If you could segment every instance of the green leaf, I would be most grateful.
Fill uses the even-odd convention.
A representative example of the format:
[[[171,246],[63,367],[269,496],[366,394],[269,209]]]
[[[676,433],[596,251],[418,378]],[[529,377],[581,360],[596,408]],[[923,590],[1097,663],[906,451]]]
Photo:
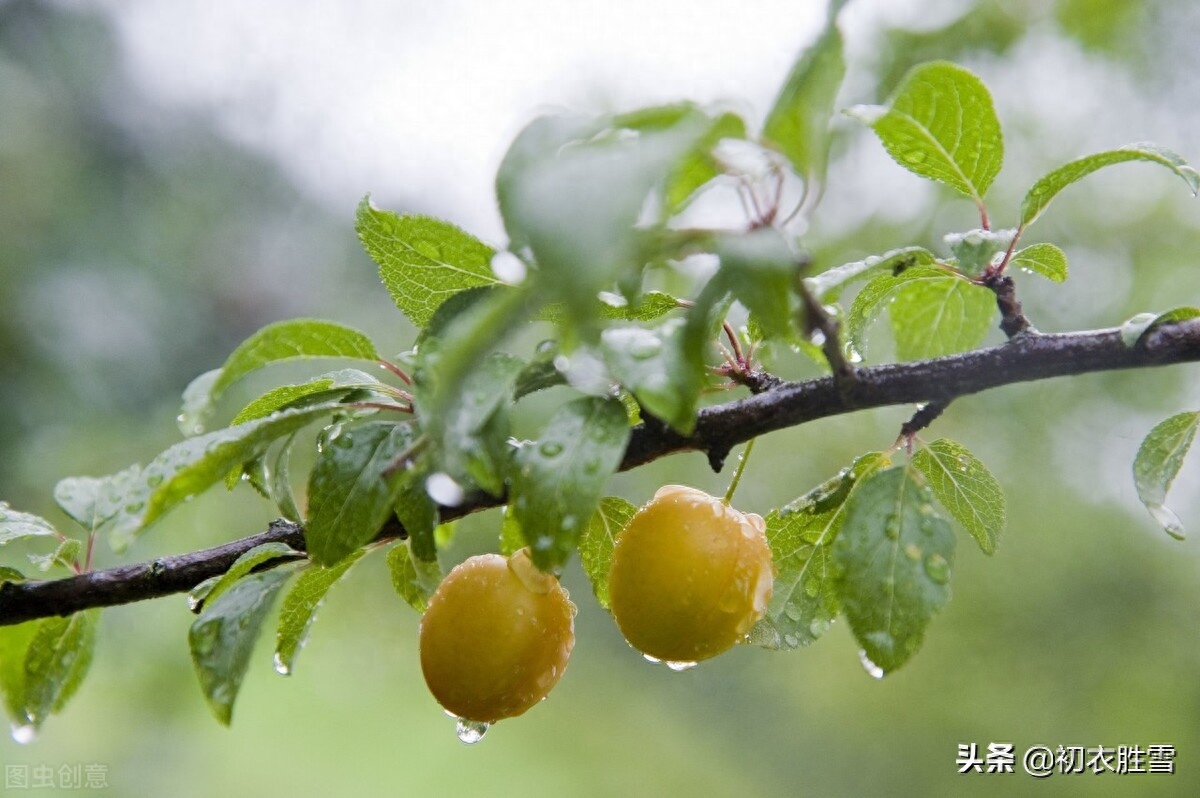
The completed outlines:
[[[115,518],[126,504],[126,497],[133,488],[141,474],[141,467],[134,465],[118,473],[103,477],[69,477],[58,481],[53,492],[54,500],[63,511],[89,534],[97,531]]]
[[[603,320],[612,321],[629,321],[646,322],[655,320],[666,314],[681,307],[679,300],[672,295],[659,291],[649,291],[640,295],[636,303],[632,304],[619,295],[603,292],[598,296],[596,304],[596,315]],[[548,321],[560,325],[568,322],[569,312],[568,307],[561,303],[553,303],[543,308],[537,315],[537,320]]]
[[[333,565],[370,541],[390,515],[397,492],[396,480],[389,477],[388,470],[413,443],[416,434],[410,423],[369,422],[344,430],[319,453],[309,477],[309,513],[304,531],[308,553],[320,565]]]
[[[408,541],[404,541],[392,548],[387,554],[387,562],[393,585],[398,594],[417,612],[422,613],[427,609],[429,599],[440,582],[442,575],[436,560],[427,562],[416,558],[410,552]]]
[[[1007,252],[1018,234],[1015,229],[994,230],[979,228],[964,232],[946,234],[943,239],[953,254],[958,271],[969,277],[977,278],[996,262],[1001,254]]]
[[[696,196],[698,191],[710,181],[723,173],[724,169],[713,155],[712,150],[724,139],[744,139],[746,135],[745,122],[734,113],[723,113],[714,120],[692,150],[682,157],[670,172],[664,194],[664,202],[667,212],[672,215],[678,213]]]
[[[126,488],[120,499],[121,509],[116,517],[112,537],[113,546],[119,550],[129,543],[133,537],[180,503],[218,482],[232,470],[261,455],[274,440],[289,435],[316,420],[337,410],[341,405],[331,404],[281,411],[268,417],[187,439],[171,447],[152,460]]]
[[[842,289],[852,281],[876,272],[890,272],[895,275],[915,266],[929,266],[936,262],[935,254],[922,247],[912,246],[891,250],[877,256],[871,256],[863,260],[843,264],[806,279],[806,284],[810,291],[819,301],[828,302],[836,300]]]
[[[934,511],[929,490],[918,483],[908,467],[896,467],[875,473],[862,481],[848,502],[845,519],[832,553],[843,574],[839,584],[839,598],[853,634],[863,648],[864,664],[873,675],[882,675],[900,667],[920,648],[929,622],[950,597],[949,580],[954,557],[955,538],[949,524]]]
[[[994,292],[955,275],[944,272],[937,276],[907,281],[897,292],[888,309],[898,357],[901,361],[938,357],[975,348],[983,341],[997,312]]]
[[[1049,243],[1038,243],[1022,249],[1015,252],[1010,262],[1013,267],[1040,275],[1057,283],[1061,283],[1066,280],[1068,273],[1068,267],[1066,255],[1061,248]]]
[[[405,471],[399,479],[398,491],[393,503],[394,513],[406,532],[412,549],[413,556],[424,562],[436,561],[437,549],[435,533],[439,525],[439,510],[437,505],[430,497],[424,484],[428,475],[426,469],[414,467]]]
[[[968,70],[948,62],[936,61],[919,65],[909,71],[894,94],[889,106],[856,106],[846,112],[873,128],[887,151],[901,166],[918,175],[944,183],[980,204],[1003,162],[1002,133],[989,92],[980,79]]]
[[[384,383],[365,372],[355,369],[346,369],[333,372],[303,383],[278,386],[257,397],[240,410],[229,424],[233,426],[252,420],[265,417],[276,411],[306,404],[342,400],[347,393],[355,390],[372,391],[384,387]]]
[[[440,431],[439,466],[456,481],[462,483],[468,479],[492,495],[500,495],[503,491],[503,468],[508,449],[506,442],[508,435],[507,418],[497,418],[510,401],[517,378],[525,364],[518,358],[503,352],[495,352],[485,356],[465,378],[454,402],[446,410],[438,427]]]
[[[619,497],[604,497],[591,517],[578,544],[582,566],[592,585],[594,593],[600,605],[606,609],[610,607],[609,590],[609,579],[615,542],[618,535],[628,524],[638,509],[633,504]]]
[[[296,656],[306,643],[312,625],[327,593],[361,557],[364,552],[359,550],[330,567],[312,566],[302,571],[297,579],[283,599],[280,611],[274,662],[276,671],[282,675],[289,675],[293,669]]]
[[[599,502],[608,479],[620,464],[630,433],[624,408],[619,400],[585,397],[563,404],[550,418],[537,443],[527,445],[516,451],[510,485],[511,508],[531,548],[533,560],[542,569],[558,568],[567,560]]]
[[[1002,487],[985,465],[962,445],[947,439],[938,439],[912,456],[912,465],[924,475],[927,483],[939,501],[960,524],[973,536],[983,552],[991,556],[995,551],[999,536],[1005,525],[1006,505]]]
[[[1200,190],[1200,175],[1177,154],[1154,144],[1145,142],[1130,144],[1116,149],[1093,154],[1068,163],[1039,179],[1029,191],[1023,201],[1021,211],[1021,225],[1024,229],[1038,219],[1055,196],[1065,188],[1097,170],[1107,166],[1134,160],[1160,164],[1169,169],[1182,178],[1194,195]]]
[[[907,360],[936,357],[973,348],[981,342],[989,329],[996,310],[994,294],[988,289],[975,284],[947,270],[928,267],[916,267],[904,271],[897,276],[882,275],[867,283],[852,303],[848,320],[848,332],[851,345],[859,352],[865,351],[865,331],[884,308],[888,308],[899,359]]]
[[[67,618],[55,617],[40,620],[24,658],[24,674],[25,710],[30,722],[35,728],[40,726],[50,714],[61,711],[85,678],[93,657],[99,609],[75,613]]]
[[[706,380],[702,362],[699,369],[685,351],[685,319],[671,319],[654,329],[632,326],[610,326],[601,333],[600,351],[610,374],[626,388],[649,413],[678,429],[683,429],[694,423],[697,401]]]
[[[836,97],[845,73],[842,36],[836,24],[836,11],[831,9],[826,27],[818,40],[798,58],[765,120],[762,136],[787,156],[796,172],[809,181],[823,182],[828,161],[829,143],[829,126]]]
[[[28,555],[29,561],[37,567],[39,571],[46,572],[56,565],[68,570],[74,570],[77,561],[83,549],[82,541],[71,538],[62,540],[53,552],[47,555]]]
[[[332,322],[310,319],[293,319],[268,325],[248,338],[229,356],[215,379],[206,374],[198,378],[185,391],[185,407],[179,419],[180,427],[186,436],[202,433],[204,419],[211,413],[213,406],[226,389],[245,376],[269,364],[296,359],[325,358],[345,358],[378,360],[379,356],[370,340],[361,332]]]
[[[510,507],[506,505],[502,513],[502,519],[499,537],[499,552],[505,556],[510,556],[526,546],[524,535],[518,522]]]
[[[555,116],[541,117],[530,124],[517,137],[502,162],[497,177],[497,193],[501,213],[514,248],[529,247],[538,263],[538,283],[550,292],[549,299],[562,303],[567,308],[568,337],[586,332],[598,315],[596,296],[630,274],[639,274],[645,260],[643,249],[644,232],[636,226],[650,190],[663,184],[674,167],[695,145],[709,125],[706,116],[699,112],[677,113],[658,114],[659,124],[651,125],[627,115],[624,128],[618,120]],[[675,121],[664,128],[661,121]]]
[[[396,305],[418,328],[429,323],[434,313],[447,299],[463,290],[500,283],[490,267],[495,250],[457,227],[447,222],[421,215],[399,215],[373,207],[368,196],[359,205],[356,218],[356,230],[366,251],[379,267],[381,277]]]
[[[0,693],[3,697],[4,706],[14,729],[26,733],[33,730],[26,708],[25,675],[25,661],[30,645],[43,621],[32,621],[16,625],[0,626]]]
[[[721,260],[720,272],[712,279],[722,281],[732,294],[753,316],[768,338],[786,337],[792,329],[793,315],[791,301],[800,263],[780,233],[772,228],[763,228],[743,235],[722,237],[717,243],[716,251]]]
[[[13,510],[7,502],[0,501],[0,546],[13,541],[31,537],[46,536],[54,536],[59,533],[50,522],[34,514]]]
[[[565,378],[555,365],[555,361],[562,351],[558,342],[552,339],[541,341],[535,348],[534,355],[518,376],[514,384],[513,393],[514,400],[518,400],[534,392],[565,384]]]
[[[207,579],[188,594],[192,611],[199,611],[205,604],[216,600],[240,580],[259,566],[270,561],[284,559],[303,559],[304,554],[281,542],[271,542],[254,547],[238,557],[225,573],[218,577],[210,583]]]
[[[202,689],[214,717],[227,727],[230,723],[233,705],[248,667],[251,654],[269,610],[284,583],[292,575],[288,569],[274,569],[249,575],[240,580],[216,600],[208,603],[200,616],[190,627],[188,639],[194,666]]]
[[[0,585],[9,582],[17,582],[26,581],[26,577],[17,569],[7,566],[0,566]]]
[[[766,614],[751,634],[755,642],[770,648],[792,649],[811,644],[825,632],[838,613],[837,582],[838,573],[832,558],[832,545],[844,521],[847,501],[863,478],[888,464],[888,458],[880,453],[869,453],[856,459],[852,466],[793,502],[766,515],[766,532],[776,573],[771,601]]]
[[[1168,490],[1178,473],[1195,437],[1200,420],[1200,412],[1184,412],[1168,418],[1154,427],[1143,441],[1135,458],[1133,469],[1134,482],[1139,498],[1153,517],[1169,535],[1180,540],[1184,539],[1183,526],[1177,515],[1164,504]]]
[[[1159,314],[1151,313],[1143,313],[1137,314],[1123,323],[1119,329],[1122,341],[1127,347],[1132,348],[1140,344],[1152,330],[1164,324],[1176,323],[1200,317],[1200,309],[1189,307],[1180,307]]]

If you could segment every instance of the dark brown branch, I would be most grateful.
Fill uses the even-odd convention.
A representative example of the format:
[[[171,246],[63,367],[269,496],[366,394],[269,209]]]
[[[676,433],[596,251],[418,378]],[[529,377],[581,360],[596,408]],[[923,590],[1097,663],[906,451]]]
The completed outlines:
[[[995,293],[998,307],[1001,313],[1001,321],[1000,328],[1010,339],[1022,333],[1038,333],[1024,313],[1022,306],[1016,295],[1015,284],[1012,278],[999,272],[994,272],[984,277],[983,284]]]
[[[667,455],[683,451],[726,452],[751,438],[825,417],[877,407],[918,403],[945,404],[955,398],[1010,384],[1086,373],[1200,361],[1200,319],[1153,328],[1135,348],[1125,347],[1116,328],[1081,333],[1024,335],[1002,345],[937,359],[856,369],[854,382],[839,385],[833,377],[783,383],[750,397],[702,409],[693,433],[685,436],[660,424],[635,427],[620,470],[631,469]],[[296,524],[277,520],[268,531],[207,550],[51,581],[10,582],[0,585],[0,625],[185,592],[207,578],[223,573],[238,556],[263,542],[282,541],[301,551],[304,547],[302,531]],[[477,495],[461,506],[442,509],[442,519],[448,520],[501,504],[501,499]],[[394,523],[379,531],[379,540],[403,536],[404,530]]]

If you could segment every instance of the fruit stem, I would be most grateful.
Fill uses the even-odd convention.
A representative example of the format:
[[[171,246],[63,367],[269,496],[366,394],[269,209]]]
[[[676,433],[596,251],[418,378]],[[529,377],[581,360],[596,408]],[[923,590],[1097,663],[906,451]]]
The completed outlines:
[[[740,482],[755,443],[757,439],[752,437],[747,443],[739,458],[738,464],[729,486],[722,500],[725,505],[729,505],[736,490]]]

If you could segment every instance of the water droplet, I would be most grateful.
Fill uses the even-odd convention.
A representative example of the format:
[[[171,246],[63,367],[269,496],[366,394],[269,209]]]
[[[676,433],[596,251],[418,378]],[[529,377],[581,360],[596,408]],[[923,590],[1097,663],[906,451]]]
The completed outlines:
[[[792,604],[788,604],[785,609],[785,615],[791,620],[795,622],[800,621],[803,616],[802,612],[799,607]]]
[[[809,628],[810,635],[815,638],[818,637],[828,630],[832,622],[831,620],[825,619],[815,619],[810,623]]]
[[[280,654],[276,651],[273,662],[275,671],[279,674],[285,676],[289,676],[291,673],[291,666],[283,660]]]
[[[555,441],[546,441],[540,445],[539,450],[544,457],[555,457],[563,451],[563,446],[559,443]]]
[[[490,727],[490,723],[470,721],[461,718],[456,720],[456,733],[460,741],[466,744],[474,744],[481,741]]]
[[[944,584],[948,582],[950,577],[950,569],[948,561],[940,554],[935,553],[928,556],[924,563],[924,569],[930,580],[938,584]]]
[[[813,345],[820,347],[826,342],[826,335],[820,330],[814,330],[810,336],[810,340]]]
[[[662,662],[660,659],[656,658],[651,655],[643,653],[642,655],[644,659],[648,662],[652,664],[658,664]]]
[[[905,162],[913,164],[921,164],[927,159],[927,155],[924,151],[918,150],[911,150],[902,155]]]
[[[444,472],[435,472],[426,479],[425,488],[429,497],[442,506],[451,507],[461,504],[465,496],[465,491],[454,479]]]
[[[820,587],[819,579],[815,578],[812,578],[805,581],[803,588],[806,595],[810,598],[814,598],[818,595]],[[798,618],[793,618],[793,620],[798,620]]]
[[[35,741],[37,736],[37,728],[31,724],[21,725],[13,724],[11,730],[12,737],[15,742],[22,745],[26,745]]]
[[[601,465],[600,459],[595,458],[591,458],[584,463],[583,468],[584,472],[589,475],[592,475],[598,472]]]
[[[907,557],[914,562],[920,561],[922,554],[921,550],[915,543],[909,543],[904,550]]]
[[[887,520],[885,528],[885,534],[888,539],[893,540],[899,540],[901,529],[900,519],[894,515],[890,515]]]
[[[664,661],[664,663],[671,671],[678,672],[682,672],[694,668],[698,663],[694,661]]]
[[[124,512],[131,515],[135,514],[141,511],[145,505],[143,502],[133,502],[124,506]]]
[[[493,272],[499,280],[510,285],[517,285],[523,282],[527,276],[527,267],[521,259],[511,252],[502,251],[497,253],[492,257],[490,265]]]
[[[884,677],[885,673],[884,669],[872,661],[864,650],[859,650],[859,656],[860,662],[866,671],[872,678],[881,679]]]
[[[537,344],[534,351],[538,354],[543,355],[557,350],[558,344],[555,340],[551,339],[541,341]]]
[[[189,595],[187,598],[187,603],[189,611],[193,613],[197,612],[197,611],[204,601],[204,597],[196,595]]]
[[[155,487],[161,484],[164,478],[162,474],[156,474],[152,474],[147,477],[147,484],[151,487]]]
[[[790,648],[795,648],[799,646],[799,639],[794,635],[789,633],[784,635],[783,640],[786,646]]]

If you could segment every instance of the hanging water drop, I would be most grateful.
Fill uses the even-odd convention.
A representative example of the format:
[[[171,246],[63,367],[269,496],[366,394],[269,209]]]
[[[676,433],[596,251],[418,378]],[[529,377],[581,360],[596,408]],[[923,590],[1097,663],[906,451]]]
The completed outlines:
[[[860,649],[859,654],[860,662],[865,670],[872,678],[881,679],[884,677],[885,673],[884,669],[872,661],[867,654],[865,650]]]
[[[698,663],[694,661],[665,661],[664,663],[672,672],[682,672],[694,668]]]
[[[651,664],[658,664],[662,662],[660,659],[656,658],[651,655],[643,653],[643,658]]]
[[[26,745],[35,741],[37,736],[37,730],[35,726],[31,724],[21,725],[13,724],[11,731],[12,737],[15,742],[22,745]]]
[[[460,741],[466,744],[474,744],[480,742],[484,737],[490,727],[490,723],[471,721],[459,718],[456,722],[456,733]]]
[[[279,652],[275,652],[273,663],[275,671],[279,674],[285,676],[289,676],[291,673],[291,668],[289,664],[283,660]]]

